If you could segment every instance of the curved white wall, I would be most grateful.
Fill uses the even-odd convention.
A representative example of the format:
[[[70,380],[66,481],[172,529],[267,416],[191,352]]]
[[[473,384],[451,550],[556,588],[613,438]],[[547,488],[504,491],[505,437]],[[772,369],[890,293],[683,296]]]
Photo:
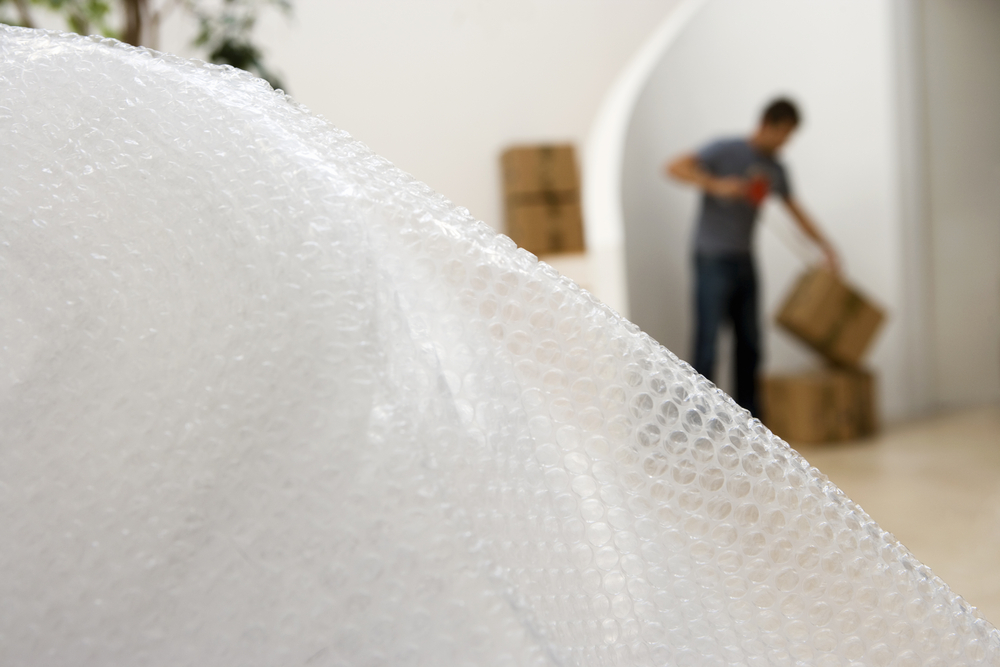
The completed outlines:
[[[583,167],[583,198],[588,248],[589,270],[596,288],[595,293],[624,316],[629,318],[624,251],[624,223],[622,205],[621,175],[628,129],[636,103],[652,72],[695,15],[701,10],[706,0],[683,0],[662,22],[636,53],[618,76],[602,102],[588,136]]]
[[[756,0],[711,0],[693,19],[653,71],[633,111],[626,142],[622,172],[622,194],[631,320],[683,358],[688,356],[691,325],[689,291],[691,237],[698,196],[695,191],[666,180],[661,173],[664,160],[719,136],[747,134],[755,123],[762,105],[775,94],[788,93],[800,102],[806,121],[784,154],[796,192],[841,251],[848,276],[888,309],[891,315],[869,361],[880,374],[884,412],[891,418],[908,412],[902,343],[901,224],[899,209],[890,3],[886,0]],[[799,236],[779,204],[770,203],[760,218],[757,241],[764,291],[767,370],[793,370],[817,364],[812,354],[771,325],[771,315],[812,250]]]

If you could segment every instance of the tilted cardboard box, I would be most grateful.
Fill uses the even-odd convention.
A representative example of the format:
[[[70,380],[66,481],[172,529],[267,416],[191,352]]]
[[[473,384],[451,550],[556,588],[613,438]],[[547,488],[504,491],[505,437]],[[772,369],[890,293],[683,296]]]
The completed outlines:
[[[777,316],[777,323],[832,362],[853,367],[858,366],[884,320],[884,313],[856,289],[850,286],[823,268],[814,268],[802,275],[783,304]]]

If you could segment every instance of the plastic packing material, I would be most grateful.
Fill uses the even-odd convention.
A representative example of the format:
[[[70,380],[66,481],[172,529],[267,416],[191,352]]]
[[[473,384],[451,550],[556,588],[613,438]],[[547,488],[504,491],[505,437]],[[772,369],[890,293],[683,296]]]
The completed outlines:
[[[340,131],[250,75],[99,39],[0,27],[0,370],[0,665],[884,665],[925,667],[1000,664],[999,632],[815,469],[683,362],[569,281]]]

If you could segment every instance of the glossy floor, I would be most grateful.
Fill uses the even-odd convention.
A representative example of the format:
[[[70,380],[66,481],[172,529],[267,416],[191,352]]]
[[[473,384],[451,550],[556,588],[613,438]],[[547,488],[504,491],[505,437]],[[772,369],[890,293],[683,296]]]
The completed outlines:
[[[1000,625],[1000,405],[952,413],[886,429],[879,437],[862,441],[820,446],[792,445],[812,464],[821,470],[885,529],[891,532],[916,556],[996,625]]]

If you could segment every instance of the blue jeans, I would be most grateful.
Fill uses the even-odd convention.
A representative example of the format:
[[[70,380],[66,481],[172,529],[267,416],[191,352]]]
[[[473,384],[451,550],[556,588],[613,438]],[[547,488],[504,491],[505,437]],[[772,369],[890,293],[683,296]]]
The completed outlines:
[[[696,270],[695,311],[696,318],[693,367],[701,374],[714,381],[718,330],[725,320],[732,323],[735,341],[735,401],[756,417],[761,417],[757,400],[758,369],[761,357],[761,341],[757,309],[757,281],[754,263],[751,255],[708,256],[696,255],[695,260]]]

